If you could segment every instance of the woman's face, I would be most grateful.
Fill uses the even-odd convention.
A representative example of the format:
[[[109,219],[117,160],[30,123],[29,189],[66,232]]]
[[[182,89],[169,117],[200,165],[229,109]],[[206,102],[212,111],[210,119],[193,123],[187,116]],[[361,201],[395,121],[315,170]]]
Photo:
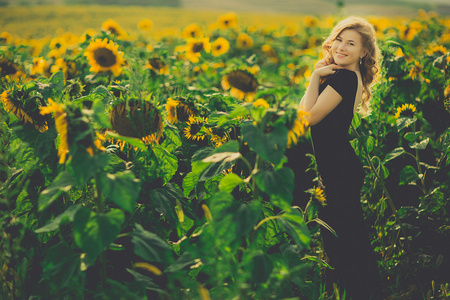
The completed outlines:
[[[333,42],[331,50],[333,58],[335,63],[347,69],[354,70],[358,70],[359,62],[362,57],[368,52],[363,48],[361,35],[357,31],[353,29],[346,29],[341,32]]]

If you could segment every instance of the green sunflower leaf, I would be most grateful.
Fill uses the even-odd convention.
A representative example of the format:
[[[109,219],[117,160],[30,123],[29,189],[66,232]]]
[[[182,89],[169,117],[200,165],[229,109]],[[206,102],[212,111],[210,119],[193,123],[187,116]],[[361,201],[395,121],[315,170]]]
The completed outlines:
[[[294,174],[291,168],[284,167],[274,171],[260,170],[255,176],[256,183],[258,187],[272,198],[277,201],[277,206],[283,209],[291,205],[293,199],[294,181]]]
[[[254,228],[260,218],[262,214],[262,209],[260,201],[250,201],[252,202],[245,203],[240,206],[234,214],[235,223],[237,224],[236,230],[236,234],[240,236],[244,236],[245,235]]]
[[[168,183],[161,188],[154,189],[149,192],[149,197],[151,201],[151,206],[157,211],[162,214],[166,218],[172,222],[177,222],[178,219],[176,211],[177,200],[183,203],[183,194],[177,185],[172,183]]]
[[[414,167],[407,165],[408,166],[404,167],[400,173],[400,180],[399,185],[415,185],[417,180],[419,180],[421,174],[418,174]]]
[[[261,156],[264,160],[269,161],[276,165],[281,161],[284,156],[284,153],[287,146],[288,134],[288,129],[284,126],[279,125],[273,128],[273,130],[269,133],[265,133],[255,126],[251,125],[243,125],[241,129],[243,135],[243,139],[257,154]]]
[[[410,148],[415,149],[422,150],[426,148],[428,144],[430,139],[428,138],[425,139],[419,142],[415,142],[410,144]]]
[[[56,200],[62,193],[67,192],[75,185],[75,182],[68,170],[63,172],[59,173],[52,183],[44,190],[40,194],[38,202],[38,209],[43,210]]]
[[[237,186],[243,182],[244,180],[236,174],[234,173],[230,173],[228,174],[222,178],[219,184],[219,189],[223,191],[229,192],[231,193],[234,189]]]
[[[216,153],[209,156],[203,159],[202,161],[205,162],[215,163],[220,162],[226,162],[233,161],[243,156],[238,152],[222,152],[220,153]]]
[[[140,190],[140,184],[138,179],[134,175],[131,171],[127,170],[127,171],[115,173],[116,174],[108,174],[104,173],[99,176],[97,183],[101,191],[108,199],[116,204],[121,208],[126,211],[132,213],[134,209]]]
[[[109,120],[109,116],[106,114],[105,110],[105,106],[102,101],[103,100],[97,99],[93,101],[91,112],[92,110],[92,116],[95,121],[99,123],[99,125],[103,127],[104,128],[111,128],[111,124]]]
[[[311,241],[311,237],[310,232],[305,222],[301,213],[297,210],[292,210],[288,212],[283,214],[281,218],[277,219],[286,230],[291,237],[292,237],[296,244],[304,248],[309,248],[310,243]]]
[[[132,237],[131,241],[134,245],[134,253],[149,262],[158,262],[162,263],[169,264],[173,261],[171,254],[170,248],[166,242],[155,234],[151,232],[145,230],[141,225],[136,223],[136,229],[133,231],[127,234]]]
[[[174,175],[176,171],[178,168],[178,160],[176,156],[170,153],[165,149],[161,147],[153,147],[152,150],[158,161],[158,165],[159,165],[158,171],[160,172],[160,176],[162,176],[164,184],[165,184],[170,181],[170,180]]]
[[[75,215],[77,212],[82,206],[77,204],[78,205],[73,205],[71,206],[65,211],[61,214],[56,217],[46,225],[42,227],[35,230],[36,233],[50,232],[59,229],[59,226],[62,225],[70,223],[74,221]]]
[[[50,277],[51,281],[59,287],[62,288],[76,283],[81,272],[80,267],[82,261],[80,257],[80,253],[75,252],[71,247],[64,242],[61,242],[51,247],[46,251],[46,255],[42,263],[45,276]]]
[[[402,147],[398,147],[390,152],[386,155],[384,161],[383,159],[383,163],[385,163],[399,156],[400,156],[406,152],[404,148]]]
[[[171,153],[176,149],[182,145],[182,142],[179,134],[176,128],[165,126],[164,131],[164,139],[161,145],[166,150]]]
[[[421,131],[417,131],[415,132],[407,132],[404,136],[405,139],[411,142],[412,142],[423,134],[423,132]]]
[[[214,177],[220,174],[225,170],[229,169],[234,165],[234,161],[242,155],[239,152],[239,145],[237,141],[230,141],[208,153],[204,153],[201,157],[202,160],[194,164],[192,169],[195,174],[200,174],[199,181],[205,181]]]
[[[197,181],[198,183],[199,176],[198,174],[191,172],[184,177],[182,184],[183,189],[183,193],[185,197],[188,197],[195,188]]]
[[[397,127],[397,130],[400,131],[405,128],[409,126],[417,121],[417,118],[403,117],[399,117],[396,123]]]
[[[125,216],[123,211],[119,209],[113,209],[108,213],[97,213],[93,212],[88,209],[83,207],[84,208],[79,209],[75,215],[73,233],[75,242],[79,248],[80,248],[87,254],[87,261],[89,265],[93,264],[100,253],[101,253],[116,239],[122,228],[122,225],[125,219]]]

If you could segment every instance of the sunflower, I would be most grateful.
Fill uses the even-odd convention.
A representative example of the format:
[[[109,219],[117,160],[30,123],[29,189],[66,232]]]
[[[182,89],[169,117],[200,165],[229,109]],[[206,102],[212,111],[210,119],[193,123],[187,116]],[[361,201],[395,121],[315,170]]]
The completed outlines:
[[[196,141],[204,140],[204,138],[208,135],[212,135],[211,129],[209,128],[204,128],[204,126],[207,122],[207,118],[190,116],[188,121],[186,123],[187,125],[184,130],[184,134],[187,139]]]
[[[12,98],[12,92],[6,89],[0,96],[1,101],[6,112],[9,112],[15,115],[18,119],[26,124],[29,123],[33,125],[40,132],[45,132],[48,128],[46,119],[41,116],[36,108],[40,107],[40,102],[38,102],[37,98],[29,98],[22,101],[17,100],[17,98],[23,98],[24,95],[22,91],[18,91],[16,96]]]
[[[296,28],[292,26],[288,27],[286,27],[283,31],[283,36],[292,37],[294,37],[298,32],[297,28]]]
[[[120,25],[113,20],[111,19],[109,19],[103,23],[101,28],[109,34],[116,36],[119,38],[126,38],[127,36],[126,32],[122,29]]]
[[[218,37],[212,44],[212,55],[216,57],[224,54],[227,53],[230,47],[229,41],[222,37]]]
[[[12,37],[10,33],[6,32],[2,32],[1,34],[0,32],[0,43],[8,44],[9,43],[12,41]]]
[[[273,47],[268,44],[264,44],[261,48],[261,49],[265,55],[266,55],[269,60],[270,63],[278,63],[279,59],[278,60],[278,56],[276,52],[273,48]]]
[[[444,90],[444,94],[445,98],[450,99],[450,85],[448,85]]]
[[[193,63],[195,63],[199,62],[199,57],[201,57],[201,52],[205,51],[205,52],[209,53],[211,50],[211,44],[208,37],[207,37],[202,38],[194,39],[196,38],[190,38],[187,40],[186,49],[186,57]]]
[[[170,123],[174,124],[178,123],[177,114],[177,106],[179,103],[179,101],[174,100],[170,98],[168,98],[165,108],[167,112],[167,119]]]
[[[427,50],[426,49],[426,54],[430,56],[435,55],[441,56],[446,54],[449,51],[445,47],[441,45],[431,44]]]
[[[423,69],[419,62],[418,61],[414,61],[414,65],[410,70],[409,75],[414,81],[416,78],[416,77],[421,75]]]
[[[184,28],[182,34],[183,38],[199,38],[203,36],[202,30],[201,29],[199,25],[195,23],[189,25]]]
[[[167,65],[159,58],[158,57],[149,58],[145,65],[145,67],[153,71],[157,74],[161,74],[168,75],[169,73],[169,69]]]
[[[444,97],[445,95],[444,104],[445,108],[449,114],[450,112],[450,85],[448,85],[444,90]]]
[[[176,108],[177,112],[177,117],[178,121],[184,122],[188,121],[190,116],[195,115],[197,112],[193,103],[189,102],[187,102],[185,98],[181,98],[177,100],[178,104]]]
[[[146,143],[157,143],[161,137],[163,132],[163,124],[161,116],[157,108],[148,101],[131,100],[129,101],[120,103],[113,108],[109,116],[112,127],[112,129],[121,135],[131,137],[142,139]]]
[[[264,108],[269,108],[269,105],[266,100],[265,100],[261,98],[260,98],[256,100],[253,104],[255,108],[261,106],[266,107]]]
[[[406,117],[413,118],[415,113],[416,109],[415,105],[411,104],[403,104],[402,106],[397,108],[397,113],[396,111],[395,118],[397,119],[401,117]]]
[[[89,28],[83,32],[79,38],[79,43],[83,43],[90,40],[93,36],[95,36],[97,32],[93,29]]]
[[[33,63],[31,68],[30,75],[49,75],[50,63],[47,61],[42,57],[34,57],[33,59]]]
[[[258,83],[255,77],[249,72],[241,70],[234,70],[229,73],[222,78],[221,85],[224,90],[230,90],[230,94],[234,97],[243,100],[241,99],[251,100],[254,96],[258,87]]]
[[[307,118],[309,114],[301,110],[297,110],[297,117],[293,122],[291,126],[289,126],[288,137],[288,142],[287,147],[291,149],[292,145],[296,145],[298,141],[301,136],[305,135],[307,129],[309,125]]]
[[[290,82],[292,85],[297,84],[299,84],[301,80],[307,77],[311,76],[311,70],[309,70],[308,66],[302,66],[300,69],[296,70]]]
[[[239,27],[238,26],[238,19],[236,14],[232,12],[219,16],[218,21],[218,27],[222,29],[235,28]]]
[[[60,58],[55,60],[54,64],[50,67],[50,73],[54,74],[55,73],[59,71],[63,71],[66,80],[74,78],[78,73],[78,70],[74,61],[70,61],[63,58]]]
[[[0,77],[10,76],[12,78],[18,78],[24,75],[23,69],[22,67],[6,58],[2,58],[4,59],[0,59]]]
[[[49,114],[53,112],[55,121],[56,130],[60,136],[60,140],[58,149],[59,163],[62,164],[65,162],[66,156],[69,151],[68,130],[68,121],[67,114],[63,107],[55,102],[50,98],[48,99],[50,106],[40,108],[40,113],[43,115]]]
[[[189,119],[189,117],[197,113],[193,103],[187,102],[185,98],[180,98],[175,100],[171,98],[168,98],[165,108],[167,112],[167,119],[170,123],[175,124],[182,122],[187,122]]]
[[[90,71],[97,73],[107,71],[111,71],[115,76],[119,76],[122,71],[122,65],[124,61],[122,53],[118,51],[118,45],[115,45],[113,41],[108,41],[106,38],[102,40],[97,39],[90,43],[84,53],[88,60],[91,66]]]
[[[153,22],[151,20],[147,19],[142,19],[137,25],[138,29],[145,32],[150,31],[153,26]]]
[[[50,49],[54,49],[59,51],[62,55],[63,54],[66,52],[67,44],[67,40],[62,37],[56,37],[52,39],[49,44]]]
[[[228,139],[227,138],[226,136],[221,136],[216,134],[212,134],[211,136],[210,134],[210,140],[212,144],[213,144],[215,148],[217,148],[226,143]]]
[[[325,204],[326,198],[324,190],[318,187],[316,187],[313,192],[313,197],[320,202],[320,203]]]
[[[240,33],[237,38],[236,43],[237,41],[237,48],[242,49],[249,49],[253,47],[253,40],[248,34],[244,33]]]
[[[306,16],[304,19],[305,26],[309,28],[311,28],[317,26],[319,24],[319,20],[316,17]]]
[[[421,23],[417,21],[413,21],[407,25],[405,25],[400,28],[401,32],[401,34],[400,38],[406,41],[410,41],[414,39],[414,38],[422,29],[422,25]]]

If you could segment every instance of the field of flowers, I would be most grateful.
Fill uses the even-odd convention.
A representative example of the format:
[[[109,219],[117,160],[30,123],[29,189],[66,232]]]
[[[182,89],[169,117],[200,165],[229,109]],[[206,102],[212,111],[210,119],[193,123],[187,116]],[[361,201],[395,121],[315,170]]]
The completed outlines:
[[[0,295],[6,299],[346,299],[337,285],[333,296],[325,292],[323,273],[327,267],[319,233],[320,226],[333,230],[317,217],[317,208],[326,204],[326,195],[317,185],[317,173],[309,139],[308,116],[297,108],[315,64],[321,57],[321,43],[340,18],[299,17],[297,24],[272,26],[243,25],[235,13],[224,14],[209,24],[198,23],[181,24],[178,30],[155,32],[153,19],[136,19],[134,32],[123,29],[118,21],[105,19],[100,29],[86,29],[81,35],[67,31],[42,39],[25,38],[8,32],[0,32]],[[362,203],[383,282],[384,293],[392,299],[450,299],[450,218],[448,214],[450,193],[450,19],[431,12],[420,11],[413,17],[394,19],[375,17],[369,19],[376,29],[382,54],[382,73],[373,90],[372,113],[367,116],[355,115],[349,135],[366,171]]]

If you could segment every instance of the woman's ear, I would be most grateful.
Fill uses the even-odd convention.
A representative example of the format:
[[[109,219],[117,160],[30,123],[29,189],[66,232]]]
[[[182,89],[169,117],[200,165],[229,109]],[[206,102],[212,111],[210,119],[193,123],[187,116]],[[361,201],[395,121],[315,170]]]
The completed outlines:
[[[364,58],[367,54],[368,52],[368,50],[364,48],[364,50],[363,48],[361,52],[362,56],[361,55],[360,59]]]

